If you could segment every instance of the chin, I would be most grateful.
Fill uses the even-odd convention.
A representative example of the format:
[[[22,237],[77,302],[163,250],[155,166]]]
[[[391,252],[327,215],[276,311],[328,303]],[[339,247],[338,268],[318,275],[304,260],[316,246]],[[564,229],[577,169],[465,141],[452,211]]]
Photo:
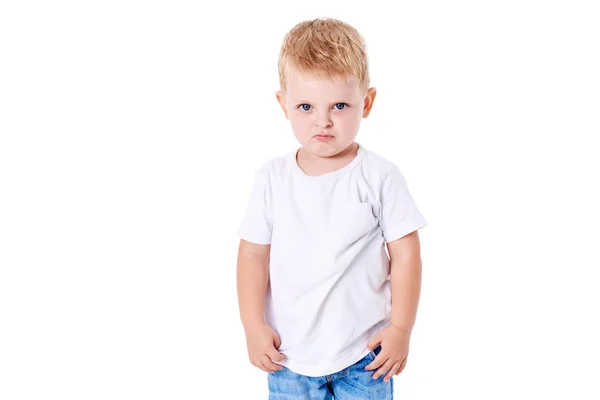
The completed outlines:
[[[304,147],[310,150],[314,154],[323,157],[327,157],[335,155],[341,151],[336,144],[332,143],[323,143],[316,141],[311,141]]]

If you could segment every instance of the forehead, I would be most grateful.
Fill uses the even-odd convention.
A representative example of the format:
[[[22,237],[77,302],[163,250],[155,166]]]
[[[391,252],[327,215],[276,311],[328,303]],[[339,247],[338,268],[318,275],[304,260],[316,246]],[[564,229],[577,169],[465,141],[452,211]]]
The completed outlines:
[[[296,71],[289,71],[287,83],[287,93],[289,98],[297,100],[322,99],[334,101],[344,98],[347,99],[359,97],[359,86],[358,79],[353,75],[347,75],[347,80],[340,76],[320,77],[314,74]]]

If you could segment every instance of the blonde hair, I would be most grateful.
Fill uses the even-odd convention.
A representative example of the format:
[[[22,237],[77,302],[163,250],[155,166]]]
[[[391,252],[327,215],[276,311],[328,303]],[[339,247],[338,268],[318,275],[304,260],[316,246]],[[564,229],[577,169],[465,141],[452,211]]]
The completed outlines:
[[[287,73],[296,69],[323,78],[338,76],[347,78],[347,74],[354,75],[358,80],[360,89],[363,94],[367,92],[370,82],[368,67],[368,60],[365,41],[361,35],[355,28],[344,22],[331,18],[317,18],[298,23],[284,37],[279,57],[278,66],[281,90],[285,92]]]

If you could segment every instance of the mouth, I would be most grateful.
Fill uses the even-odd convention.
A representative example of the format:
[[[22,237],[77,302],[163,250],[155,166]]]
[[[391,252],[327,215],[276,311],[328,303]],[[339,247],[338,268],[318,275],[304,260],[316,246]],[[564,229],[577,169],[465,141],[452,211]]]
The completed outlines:
[[[318,134],[313,137],[320,141],[327,141],[333,139],[334,137],[333,135],[325,134]]]

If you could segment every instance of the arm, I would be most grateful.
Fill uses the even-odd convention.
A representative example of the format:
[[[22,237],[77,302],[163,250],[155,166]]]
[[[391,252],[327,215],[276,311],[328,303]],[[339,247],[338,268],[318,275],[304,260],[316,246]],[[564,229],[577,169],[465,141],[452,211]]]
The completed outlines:
[[[268,282],[268,272],[270,253],[270,245],[259,245],[241,239],[239,247],[237,269],[237,286],[239,307],[241,320],[243,325],[246,330],[254,326],[264,324],[264,306],[265,298]]]
[[[389,326],[378,333],[369,340],[368,346],[371,350],[381,343],[382,349],[374,361],[365,368],[369,370],[378,369],[372,376],[376,379],[386,374],[384,381],[390,380],[392,376],[401,373],[405,367],[408,355],[410,338],[415,321],[420,294],[422,269],[420,253],[420,242],[417,230],[387,244],[390,257],[390,274],[392,303],[391,322]]]
[[[420,253],[420,242],[417,230],[403,237],[388,244],[388,251],[390,255],[390,275],[392,298],[392,310],[391,325],[392,325],[409,334],[412,330],[415,323],[421,288],[422,264]]]
[[[270,245],[258,245],[242,239],[239,246],[237,272],[237,285],[240,316],[246,335],[249,360],[255,366],[266,372],[271,372],[282,369],[280,365],[273,363],[281,361],[286,357],[276,350],[280,347],[280,339],[277,333],[266,323],[264,313],[264,306],[269,277]]]

